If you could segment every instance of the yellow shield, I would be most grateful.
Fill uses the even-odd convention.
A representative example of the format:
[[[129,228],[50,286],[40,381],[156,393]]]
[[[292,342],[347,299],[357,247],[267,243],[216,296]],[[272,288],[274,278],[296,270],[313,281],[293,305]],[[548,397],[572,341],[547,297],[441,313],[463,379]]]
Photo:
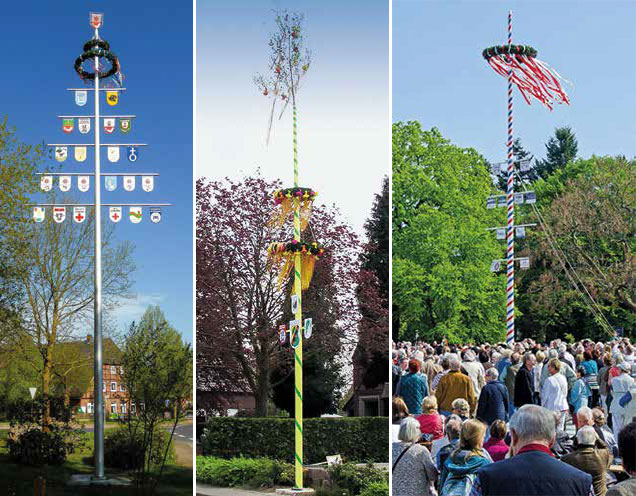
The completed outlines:
[[[75,160],[79,162],[82,162],[86,160],[86,154],[87,150],[86,147],[82,146],[77,146],[74,148],[74,152]]]
[[[106,99],[108,104],[112,106],[116,105],[118,102],[118,92],[116,91],[107,91],[106,94]]]

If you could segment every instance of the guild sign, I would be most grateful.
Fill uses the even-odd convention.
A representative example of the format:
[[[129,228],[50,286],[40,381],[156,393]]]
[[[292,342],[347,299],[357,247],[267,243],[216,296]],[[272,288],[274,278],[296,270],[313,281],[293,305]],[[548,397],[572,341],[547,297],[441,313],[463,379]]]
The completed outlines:
[[[57,223],[61,223],[65,220],[66,214],[66,208],[64,207],[54,207],[53,212],[53,217],[55,222]]]
[[[149,192],[153,191],[154,187],[154,177],[152,176],[143,176],[142,179],[142,187],[144,191]]]
[[[120,124],[120,132],[124,133],[128,133],[131,129],[131,119],[129,118],[121,118],[119,122]]]
[[[41,179],[40,185],[42,190],[46,192],[50,191],[52,188],[52,176],[42,176]]]
[[[103,121],[104,126],[104,130],[107,134],[111,134],[114,132],[115,128],[115,119],[113,118],[104,118],[104,123]]]
[[[499,272],[501,268],[501,262],[499,261],[493,261],[491,265],[490,270],[492,272]]]
[[[63,131],[68,134],[72,132],[74,128],[74,119],[72,118],[63,118],[62,125]]]
[[[110,207],[109,210],[109,217],[112,222],[116,223],[120,221],[122,216],[122,208],[120,207]]]
[[[78,106],[84,106],[87,102],[87,91],[85,90],[76,90],[75,93],[75,101]]]
[[[89,15],[89,23],[92,28],[97,29],[103,26],[103,13],[99,13],[91,12]]]
[[[287,341],[287,335],[286,326],[283,324],[279,326],[279,342],[281,346],[285,345]]]
[[[55,149],[55,157],[56,161],[61,162],[65,161],[67,157],[67,147],[65,146],[56,146]]]
[[[311,337],[312,333],[312,328],[313,324],[311,318],[306,318],[304,324],[304,332],[303,334],[305,339],[309,339]]]
[[[66,192],[70,190],[71,186],[71,177],[69,176],[60,176],[59,179],[59,187],[62,192]]]
[[[129,210],[129,217],[131,222],[134,223],[140,223],[142,220],[142,208],[140,207],[130,207]]]
[[[114,191],[117,187],[117,177],[115,176],[105,176],[105,189],[108,191]]]
[[[90,176],[78,176],[77,181],[79,191],[84,192],[88,191],[90,187]]]
[[[86,217],[86,207],[82,206],[75,206],[74,209],[73,217],[75,222],[78,223],[83,223]]]
[[[506,228],[497,228],[496,233],[496,239],[498,240],[502,240],[506,239]]]
[[[150,218],[151,222],[155,223],[159,223],[161,220],[161,210],[162,209],[154,207],[156,208],[150,208]]]
[[[88,134],[90,131],[90,118],[79,118],[78,121],[78,129],[81,134]]]
[[[298,347],[300,343],[300,320],[293,320],[289,322],[290,332],[290,337],[291,345],[294,349]]]
[[[135,176],[124,176],[123,181],[123,186],[126,191],[133,191],[135,188]]]
[[[111,106],[115,106],[118,102],[118,91],[107,91],[106,93],[106,97],[107,103]]]
[[[120,151],[118,146],[108,146],[107,151],[107,156],[109,161],[111,162],[115,162],[119,161],[120,155]]]
[[[134,146],[130,146],[127,148],[127,152],[128,160],[132,162],[136,162],[138,157],[138,148]]]
[[[87,150],[85,146],[76,146],[74,149],[74,156],[76,161],[78,162],[82,162],[86,160],[86,156]]]
[[[36,223],[37,222],[43,222],[45,219],[45,208],[43,207],[34,207],[33,212],[33,217]]]

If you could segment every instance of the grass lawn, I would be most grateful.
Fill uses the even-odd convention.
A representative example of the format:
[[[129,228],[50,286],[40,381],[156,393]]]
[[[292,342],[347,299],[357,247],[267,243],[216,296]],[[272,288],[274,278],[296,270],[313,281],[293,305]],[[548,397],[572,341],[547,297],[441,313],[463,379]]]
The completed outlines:
[[[47,480],[46,496],[60,496],[72,494],[74,496],[102,495],[123,496],[131,496],[135,494],[134,488],[99,488],[93,487],[89,488],[67,487],[66,482],[73,474],[93,472],[91,461],[93,442],[92,434],[86,434],[87,441],[86,446],[70,455],[64,465],[51,467],[32,467],[14,464],[9,459],[6,444],[7,431],[3,429],[0,433],[0,485],[3,495],[10,496],[32,496],[34,492],[34,481],[39,475]],[[157,491],[157,495],[192,496],[192,468],[173,465],[167,465],[164,469],[161,484]],[[127,476],[124,472],[110,470],[106,469],[107,475],[118,475]]]

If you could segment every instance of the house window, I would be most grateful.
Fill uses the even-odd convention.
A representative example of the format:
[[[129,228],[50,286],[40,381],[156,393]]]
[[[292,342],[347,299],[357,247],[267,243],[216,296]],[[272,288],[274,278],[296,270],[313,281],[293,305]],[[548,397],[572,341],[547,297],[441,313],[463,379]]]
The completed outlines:
[[[126,405],[127,404],[123,403],[121,405],[121,413],[124,414],[126,413]]]
[[[116,392],[117,390],[117,383],[115,382],[111,382],[111,384],[110,391],[112,392]]]
[[[121,392],[125,392],[126,390],[125,386],[122,384],[120,384],[120,390]]]
[[[111,366],[110,369],[111,375],[113,375],[117,373],[116,366]]]
[[[119,367],[119,374],[122,375],[123,375],[123,367]]]
[[[103,386],[103,392],[106,392],[106,384],[104,381]]]
[[[131,406],[131,413],[134,414],[136,413],[136,406],[137,405],[133,404]]]
[[[112,414],[116,414],[117,412],[117,404],[115,403],[111,403],[111,412]]]
[[[91,403],[87,403],[87,413],[93,413],[93,404]]]

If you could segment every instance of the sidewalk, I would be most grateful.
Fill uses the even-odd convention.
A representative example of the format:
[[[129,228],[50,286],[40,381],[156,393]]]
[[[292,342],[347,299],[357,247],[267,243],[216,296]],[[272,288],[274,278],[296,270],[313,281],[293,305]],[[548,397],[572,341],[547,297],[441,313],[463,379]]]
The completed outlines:
[[[263,492],[231,488],[222,488],[204,485],[197,482],[196,487],[196,492],[197,496],[256,496],[263,495],[272,496],[276,493],[273,490],[269,492]]]

